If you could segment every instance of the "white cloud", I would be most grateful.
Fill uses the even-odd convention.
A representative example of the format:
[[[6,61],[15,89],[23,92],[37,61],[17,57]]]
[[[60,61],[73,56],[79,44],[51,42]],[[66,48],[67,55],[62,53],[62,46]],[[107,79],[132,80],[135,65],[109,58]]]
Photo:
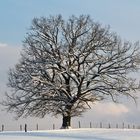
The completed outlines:
[[[19,46],[15,46],[9,45],[5,43],[0,43],[0,84],[3,85],[6,83],[7,79],[7,73],[10,67],[12,67],[17,63],[19,58],[20,58],[20,53],[21,47]],[[3,88],[2,86],[1,89]]]
[[[128,113],[129,111],[129,110],[125,105],[121,104],[116,104],[112,102],[108,102],[110,103],[98,103],[96,106],[96,111],[100,114],[108,115],[115,116],[119,116],[125,113]]]
[[[0,48],[4,48],[8,46],[8,45],[4,43],[0,43]]]
[[[98,114],[108,115],[115,116],[119,116],[125,113],[128,113],[129,111],[129,110],[125,105],[121,104],[116,104],[112,102],[107,102],[109,103],[98,103],[96,106],[96,110]]]
[[[4,68],[8,67],[10,64],[10,66],[17,62],[17,60],[18,60],[21,48],[20,46],[14,46],[3,43],[0,43],[0,61],[1,69]]]
[[[89,115],[87,116],[91,116],[95,118],[93,119],[101,120],[105,120],[103,119],[110,118],[112,120],[113,118],[118,119],[131,112],[131,108],[129,109],[126,105],[117,103],[116,104],[112,102],[104,102],[100,103],[100,102],[93,105],[91,110],[89,110],[87,114]]]

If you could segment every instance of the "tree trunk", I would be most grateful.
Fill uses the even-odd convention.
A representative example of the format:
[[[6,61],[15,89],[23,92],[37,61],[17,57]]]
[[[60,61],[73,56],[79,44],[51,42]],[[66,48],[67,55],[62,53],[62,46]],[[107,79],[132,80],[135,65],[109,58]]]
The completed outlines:
[[[62,129],[69,129],[71,125],[71,116],[63,116]]]

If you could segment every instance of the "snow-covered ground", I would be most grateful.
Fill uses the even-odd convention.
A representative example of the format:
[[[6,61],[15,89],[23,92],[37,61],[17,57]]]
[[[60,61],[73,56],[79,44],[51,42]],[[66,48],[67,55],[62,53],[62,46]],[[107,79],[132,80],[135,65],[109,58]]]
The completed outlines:
[[[72,129],[68,130],[51,130],[47,131],[27,132],[28,133],[22,132],[0,132],[0,140],[140,140],[140,130],[136,129],[100,129]]]

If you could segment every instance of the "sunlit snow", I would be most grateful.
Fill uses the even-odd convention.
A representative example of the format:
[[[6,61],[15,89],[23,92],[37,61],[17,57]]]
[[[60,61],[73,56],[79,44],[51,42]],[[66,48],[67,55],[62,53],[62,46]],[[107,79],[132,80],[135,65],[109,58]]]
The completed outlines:
[[[57,130],[39,131],[35,131],[24,133],[26,132],[0,132],[0,140],[140,140],[140,130],[136,129],[71,129],[69,130]]]

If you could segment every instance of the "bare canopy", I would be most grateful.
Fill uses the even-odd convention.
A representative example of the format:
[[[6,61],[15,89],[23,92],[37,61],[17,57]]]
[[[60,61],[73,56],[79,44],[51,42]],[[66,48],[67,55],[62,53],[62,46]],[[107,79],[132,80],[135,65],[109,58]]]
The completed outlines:
[[[63,121],[62,128],[70,127],[71,117],[80,115],[85,111],[90,108],[90,104],[110,97],[115,102],[123,95],[135,98],[134,92],[139,88],[135,80],[129,76],[129,73],[138,71],[140,62],[139,51],[139,44],[122,41],[119,36],[109,30],[109,27],[103,27],[98,23],[94,22],[89,16],[84,16],[82,15],[78,17],[72,16],[67,20],[65,20],[59,15],[57,16],[51,16],[48,18],[42,17],[33,19],[31,27],[24,42],[24,46],[19,63],[14,68],[9,70],[9,81],[8,86],[12,89],[11,93],[6,94],[7,98],[3,103],[8,109],[8,110],[16,113],[18,117],[25,116],[30,116],[43,117],[47,114],[58,115],[63,115]]]

